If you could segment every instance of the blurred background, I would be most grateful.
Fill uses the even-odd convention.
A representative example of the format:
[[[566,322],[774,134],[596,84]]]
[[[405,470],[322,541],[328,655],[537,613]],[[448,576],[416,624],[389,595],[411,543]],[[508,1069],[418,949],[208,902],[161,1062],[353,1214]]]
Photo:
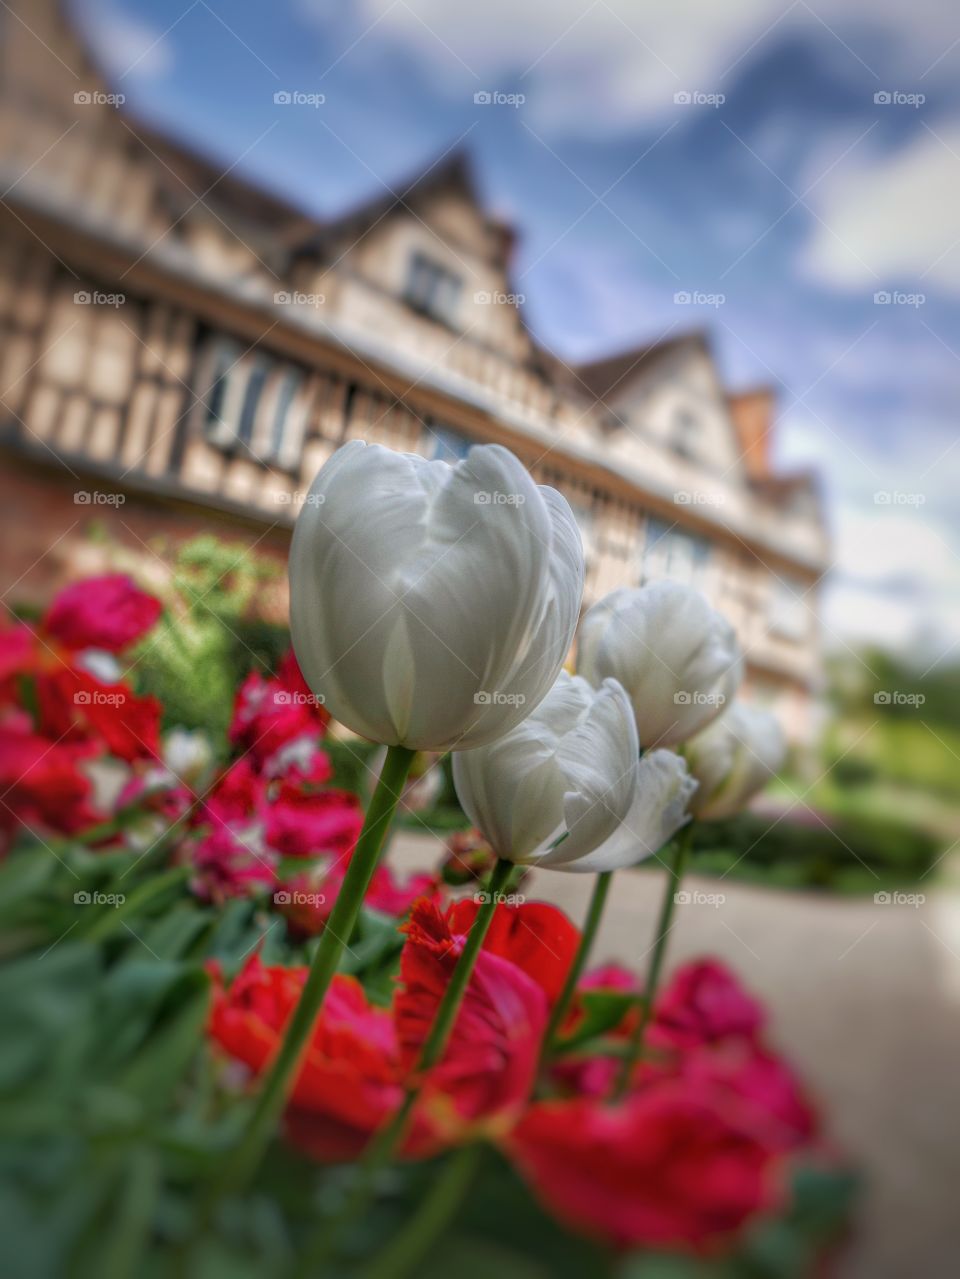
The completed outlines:
[[[13,0],[0,8],[0,448],[0,595],[27,616],[67,579],[123,566],[181,609],[186,636],[152,644],[139,669],[176,724],[225,728],[237,680],[250,669],[272,669],[286,642],[284,561],[291,528],[315,471],[341,442],[360,437],[451,461],[477,441],[504,443],[572,502],[588,554],[587,603],[617,586],[669,576],[696,583],[734,622],[747,657],[746,697],[772,707],[791,740],[790,766],[749,813],[699,836],[694,865],[704,892],[679,913],[679,954],[722,952],[772,1003],[784,1042],[819,1090],[840,1139],[871,1174],[860,1234],[845,1263],[847,1275],[944,1274],[957,1241],[950,1191],[960,1173],[955,1105],[960,916],[954,885],[960,809],[960,596],[956,395],[960,339],[960,19],[929,0],[909,6],[743,0],[720,7],[568,0],[548,6],[444,5],[437,0],[279,0],[267,9],[249,0]],[[607,918],[607,955],[637,961],[657,895],[641,873]],[[436,836],[461,822],[445,783],[409,821],[398,855],[417,865],[436,855]],[[579,884],[537,884],[580,917]]]

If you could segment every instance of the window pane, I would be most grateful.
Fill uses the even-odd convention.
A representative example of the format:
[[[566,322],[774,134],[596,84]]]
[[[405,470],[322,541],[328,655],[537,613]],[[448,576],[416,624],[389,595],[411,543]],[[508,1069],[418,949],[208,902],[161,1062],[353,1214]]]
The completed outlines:
[[[302,378],[298,371],[290,369],[284,374],[278,393],[276,409],[273,420],[270,443],[270,455],[275,458],[280,456],[283,448],[284,436],[289,412],[302,384]]]
[[[440,427],[429,427],[433,446],[431,456],[432,460],[441,460],[452,464],[466,457],[473,442],[452,429]]]
[[[412,254],[409,265],[407,281],[404,294],[406,300],[413,308],[449,324],[453,324],[462,286],[461,278],[437,262],[418,251]]]
[[[243,402],[237,434],[237,438],[240,442],[249,446],[252,440],[258,406],[269,368],[264,360],[257,360],[250,373]]]
[[[216,347],[210,387],[206,396],[204,420],[206,432],[211,441],[224,447],[235,437],[235,418],[238,400],[247,369],[241,359],[241,350],[236,344],[228,341],[219,341]]]

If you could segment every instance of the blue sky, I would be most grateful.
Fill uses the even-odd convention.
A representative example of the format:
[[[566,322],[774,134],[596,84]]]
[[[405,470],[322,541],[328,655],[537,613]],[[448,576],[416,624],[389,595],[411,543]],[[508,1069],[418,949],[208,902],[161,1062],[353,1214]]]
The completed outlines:
[[[521,6],[514,0],[271,0],[74,0],[74,10],[130,107],[154,124],[322,215],[396,186],[456,143],[470,147],[484,199],[521,228],[515,282],[536,335],[566,360],[582,359],[691,327],[709,326],[723,373],[733,387],[771,381],[782,390],[777,455],[785,465],[814,463],[824,472],[836,548],[826,613],[829,641],[921,645],[929,661],[960,652],[960,532],[955,495],[960,474],[957,401],[960,382],[960,11],[939,1],[819,0],[731,0],[724,4],[571,0]],[[322,107],[274,106],[280,88],[325,95]],[[712,296],[716,304],[676,304],[679,291]],[[524,100],[475,104],[481,90]]]

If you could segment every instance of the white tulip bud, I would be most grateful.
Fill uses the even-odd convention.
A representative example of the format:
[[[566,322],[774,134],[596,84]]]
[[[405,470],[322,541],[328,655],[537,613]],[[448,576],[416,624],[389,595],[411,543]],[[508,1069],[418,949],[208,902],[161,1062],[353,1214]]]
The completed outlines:
[[[453,779],[461,806],[501,858],[523,863],[567,869],[607,840],[628,815],[636,787],[639,749],[629,699],[617,681],[607,680],[599,690],[563,671],[549,694],[527,719],[491,745],[454,754]]]
[[[786,742],[778,722],[769,712],[737,702],[727,713],[686,744],[688,765],[700,784],[691,807],[696,817],[707,820],[726,818],[742,810],[750,800],[782,766],[786,755]]]
[[[169,731],[163,738],[162,756],[164,764],[177,779],[187,783],[196,782],[210,766],[214,757],[213,747],[209,738],[199,730],[189,730],[178,727]]]
[[[431,750],[464,749],[496,740],[529,714],[549,691],[568,652],[579,611],[583,579],[583,550],[570,506],[554,489],[538,486],[510,451],[495,445],[474,447],[456,466],[353,441],[337,451],[316,476],[297,521],[290,556],[291,631],[295,653],[307,683],[334,717],[354,731],[379,743]]]
[[[734,695],[742,677],[742,659],[732,626],[698,591],[671,580],[661,580],[639,588],[621,588],[605,596],[589,610],[582,621],[578,646],[577,670],[596,686],[608,676],[621,681],[633,703],[640,743],[644,747],[672,745],[684,741],[720,714]]]
[[[585,873],[604,873],[634,865],[658,852],[690,819],[688,807],[697,787],[697,781],[689,775],[684,759],[669,750],[660,749],[646,754],[640,759],[637,786],[633,802],[621,826],[594,852],[568,865],[558,866],[559,869]]]

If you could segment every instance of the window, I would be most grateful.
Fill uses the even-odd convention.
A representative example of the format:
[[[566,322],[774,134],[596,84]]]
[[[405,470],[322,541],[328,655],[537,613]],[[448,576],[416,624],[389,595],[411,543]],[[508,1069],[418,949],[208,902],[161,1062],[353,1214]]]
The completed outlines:
[[[298,427],[302,431],[302,397],[303,377],[300,371],[262,354],[245,354],[237,343],[227,339],[216,342],[210,383],[204,404],[204,429],[208,440],[221,449],[245,451],[257,461],[295,464],[299,451]]]
[[[473,442],[452,429],[433,425],[428,422],[427,427],[433,446],[431,456],[432,460],[439,460],[452,464],[466,457]]]
[[[669,577],[689,584],[695,584],[702,579],[710,558],[710,544],[703,538],[676,528],[655,517],[649,517],[647,522],[642,561],[641,578],[643,582]]]
[[[229,341],[220,341],[216,348],[210,386],[206,399],[204,420],[207,437],[213,443],[221,447],[227,447],[234,441],[236,434],[234,426],[242,404],[242,372],[240,366],[242,352],[238,345]]]
[[[276,401],[269,442],[269,456],[274,459],[283,460],[287,452],[293,452],[292,462],[296,460],[295,451],[284,447],[292,442],[287,438],[287,429],[294,412],[294,407],[303,383],[303,378],[298,370],[290,369],[282,374]]]
[[[254,360],[252,367],[247,372],[246,383],[236,435],[237,441],[249,448],[252,447],[258,406],[267,379],[269,367],[265,359],[259,357]]]
[[[674,452],[686,459],[694,459],[697,454],[697,438],[699,433],[698,420],[695,414],[688,409],[682,407],[674,416],[670,437],[670,445]]]
[[[410,262],[404,296],[408,304],[418,311],[451,326],[455,325],[456,315],[462,287],[461,279],[442,265],[418,251],[413,253]]]

